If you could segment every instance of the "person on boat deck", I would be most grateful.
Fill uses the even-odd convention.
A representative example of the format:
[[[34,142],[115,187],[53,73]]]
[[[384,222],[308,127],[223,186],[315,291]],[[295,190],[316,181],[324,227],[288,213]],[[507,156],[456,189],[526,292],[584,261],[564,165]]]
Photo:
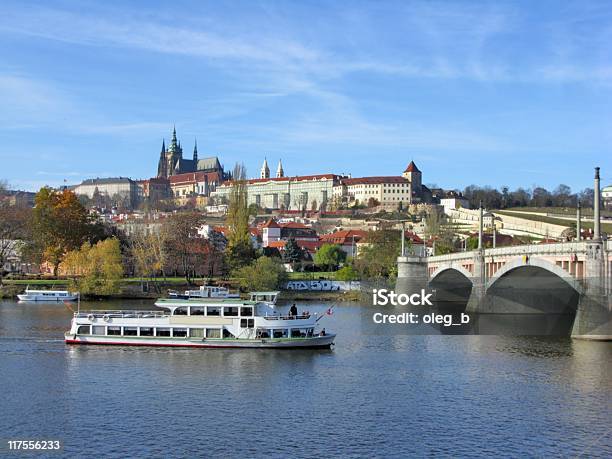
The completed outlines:
[[[323,328],[320,333],[320,336],[324,336],[326,335],[325,328]]]
[[[296,316],[298,315],[298,311],[296,306],[294,302],[289,311],[289,315],[292,316]]]

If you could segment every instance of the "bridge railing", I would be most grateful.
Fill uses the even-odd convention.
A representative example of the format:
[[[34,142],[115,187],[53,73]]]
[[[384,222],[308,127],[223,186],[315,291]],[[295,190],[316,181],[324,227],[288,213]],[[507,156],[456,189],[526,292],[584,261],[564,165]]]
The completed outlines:
[[[484,249],[485,256],[508,256],[535,255],[547,255],[560,254],[583,253],[586,251],[586,241],[579,242],[567,242],[547,244],[532,244]],[[447,262],[473,258],[478,252],[477,250],[470,251],[427,257],[428,263],[435,262]],[[612,241],[607,241],[607,250],[612,249]]]

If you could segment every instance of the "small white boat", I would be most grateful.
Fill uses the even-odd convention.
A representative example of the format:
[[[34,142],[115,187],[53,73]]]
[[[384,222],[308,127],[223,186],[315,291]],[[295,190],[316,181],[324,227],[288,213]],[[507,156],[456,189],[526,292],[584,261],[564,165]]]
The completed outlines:
[[[165,310],[149,311],[92,311],[75,313],[69,331],[65,333],[65,343],[70,344],[93,344],[214,348],[279,348],[283,349],[308,348],[330,348],[337,336],[318,328],[318,321],[325,315],[313,314],[306,311],[296,312],[292,315],[282,314],[276,309],[275,303],[277,292],[265,292],[251,295],[252,300],[220,299],[160,299],[154,304]]]
[[[235,293],[230,293],[229,289],[224,287],[204,285],[197,290],[187,290],[182,293],[173,290],[169,290],[168,294],[170,298],[180,298],[184,299],[191,298],[240,298],[239,294]]]
[[[23,294],[18,294],[17,296],[20,301],[27,302],[33,301],[34,302],[48,302],[73,301],[78,298],[78,293],[65,290],[34,290],[29,288],[29,285]]]

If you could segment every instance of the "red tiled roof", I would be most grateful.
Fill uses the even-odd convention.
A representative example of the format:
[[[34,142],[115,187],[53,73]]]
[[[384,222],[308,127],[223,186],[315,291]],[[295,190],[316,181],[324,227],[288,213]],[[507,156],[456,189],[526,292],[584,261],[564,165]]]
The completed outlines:
[[[354,241],[357,242],[366,236],[368,232],[361,230],[344,230],[331,233],[325,234],[319,237],[322,243],[336,243],[343,244],[352,243],[354,237]]]
[[[274,219],[270,218],[267,222],[262,225],[261,228],[280,228],[279,224]]]
[[[413,161],[411,161],[404,172],[420,172],[420,171]]]
[[[279,224],[281,228],[285,228],[302,229],[310,229],[312,228],[301,223],[295,222],[287,222],[285,223],[281,223]]]
[[[181,183],[186,183],[201,182],[206,180],[211,181],[215,181],[220,182],[220,177],[218,172],[207,172],[199,171],[173,175],[169,177],[170,183],[175,185]]]
[[[352,185],[365,184],[374,184],[397,183],[409,183],[406,179],[400,176],[375,176],[373,177],[367,177],[344,179],[343,178],[342,183],[348,186]]]

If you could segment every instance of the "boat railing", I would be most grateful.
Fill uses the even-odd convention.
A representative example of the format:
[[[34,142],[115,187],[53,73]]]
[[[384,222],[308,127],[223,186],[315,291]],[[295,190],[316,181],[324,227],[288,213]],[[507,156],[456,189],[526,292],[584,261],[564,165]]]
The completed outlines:
[[[303,320],[311,318],[311,314],[303,314],[301,315],[266,315],[262,317],[267,320]]]
[[[118,310],[91,310],[93,311],[77,312],[73,313],[75,318],[147,318],[154,318],[165,317],[171,315],[166,311],[160,311]]]

